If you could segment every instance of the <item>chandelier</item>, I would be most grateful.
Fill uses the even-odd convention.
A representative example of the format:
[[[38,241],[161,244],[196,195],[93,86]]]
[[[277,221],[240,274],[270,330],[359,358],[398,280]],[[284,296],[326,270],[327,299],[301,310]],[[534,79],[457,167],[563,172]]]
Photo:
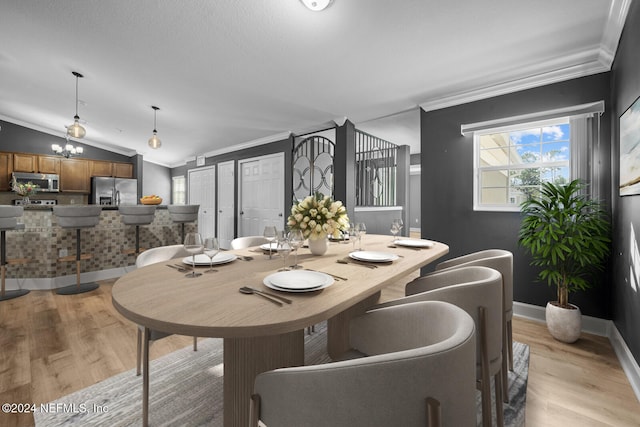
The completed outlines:
[[[69,141],[69,137],[67,134],[66,139],[66,143],[64,147],[58,144],[52,144],[51,148],[54,153],[64,157],[69,158],[73,156],[80,155],[83,153],[83,147],[78,146],[78,147],[73,146]]]

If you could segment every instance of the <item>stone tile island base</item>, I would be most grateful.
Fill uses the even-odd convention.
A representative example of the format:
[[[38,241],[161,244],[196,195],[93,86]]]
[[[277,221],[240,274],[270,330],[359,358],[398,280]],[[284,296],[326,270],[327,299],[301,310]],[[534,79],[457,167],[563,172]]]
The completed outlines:
[[[75,229],[63,229],[57,225],[55,216],[50,208],[25,208],[23,217],[19,220],[25,224],[24,230],[16,231],[8,231],[6,235],[8,260],[26,258],[26,263],[7,265],[7,290],[21,289],[42,290],[54,289],[76,283],[76,262],[59,262],[58,258],[69,255],[75,255]],[[131,253],[135,246],[135,226],[124,225],[117,209],[107,208],[102,210],[99,224],[95,227],[81,230],[82,254],[91,254],[91,258],[81,261],[82,281],[102,280],[117,277],[135,268],[135,255]],[[165,206],[156,209],[154,221],[150,224],[140,227],[140,248],[150,248],[181,243],[181,224],[173,223]],[[197,222],[185,224],[185,232],[197,231]]]

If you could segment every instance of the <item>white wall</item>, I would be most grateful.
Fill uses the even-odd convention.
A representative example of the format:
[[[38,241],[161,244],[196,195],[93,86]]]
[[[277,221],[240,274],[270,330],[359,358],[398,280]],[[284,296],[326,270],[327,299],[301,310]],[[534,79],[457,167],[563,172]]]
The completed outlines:
[[[154,194],[160,196],[163,200],[162,204],[170,204],[171,200],[171,169],[149,162],[143,162],[143,172],[142,195],[149,195]]]

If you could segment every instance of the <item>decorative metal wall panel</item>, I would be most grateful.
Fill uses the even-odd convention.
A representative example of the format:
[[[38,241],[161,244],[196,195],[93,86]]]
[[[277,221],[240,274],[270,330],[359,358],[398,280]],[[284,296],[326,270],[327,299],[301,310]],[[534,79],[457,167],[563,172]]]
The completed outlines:
[[[396,180],[397,146],[390,142],[358,130],[356,130],[356,206],[396,206]]]
[[[295,146],[292,159],[293,165],[293,192],[294,198],[300,200],[317,192],[333,197],[334,186],[333,177],[333,166],[335,143],[327,138],[322,136],[314,135],[301,141]]]

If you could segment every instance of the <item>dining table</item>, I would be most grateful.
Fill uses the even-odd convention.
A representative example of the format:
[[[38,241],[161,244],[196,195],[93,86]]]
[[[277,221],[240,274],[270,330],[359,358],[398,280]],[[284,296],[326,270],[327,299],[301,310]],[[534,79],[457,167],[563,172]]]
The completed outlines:
[[[377,303],[382,289],[447,254],[449,249],[445,243],[415,239],[396,241],[389,235],[366,234],[360,241],[362,249],[347,240],[330,242],[325,255],[315,256],[305,246],[298,250],[297,261],[301,268],[297,271],[325,273],[330,279],[322,287],[295,292],[267,286],[269,277],[296,261],[292,252],[285,262],[282,256],[271,256],[259,247],[220,252],[233,260],[213,265],[216,271],[189,278],[175,267],[187,267],[188,259],[179,258],[142,267],[120,277],[113,286],[112,301],[116,309],[126,318],[144,328],[146,335],[152,330],[188,336],[222,338],[224,355],[223,416],[225,427],[248,426],[250,402],[256,374],[283,367],[304,365],[304,329],[327,320],[327,352],[334,359],[349,350],[349,320]],[[260,295],[240,293],[242,287],[249,287],[286,298],[290,303],[281,300],[279,304]],[[143,401],[143,424],[147,425],[149,404]],[[199,271],[208,270],[209,264],[194,267]],[[148,356],[146,376],[148,398]]]

